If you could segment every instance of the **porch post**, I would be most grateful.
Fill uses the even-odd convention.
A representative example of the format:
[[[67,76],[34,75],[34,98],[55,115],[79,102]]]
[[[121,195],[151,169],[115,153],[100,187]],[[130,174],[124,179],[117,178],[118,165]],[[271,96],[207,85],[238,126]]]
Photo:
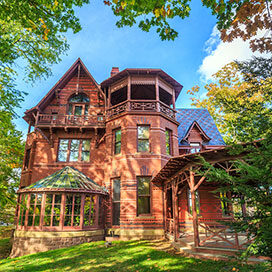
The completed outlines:
[[[196,200],[194,187],[195,183],[194,177],[194,173],[191,168],[190,173],[190,180],[189,185],[191,193],[192,201],[192,205],[193,221],[194,237],[194,241],[195,247],[198,247],[199,245],[199,236],[198,223],[198,219],[196,207]]]
[[[164,233],[166,234],[167,229],[166,220],[166,185],[164,184],[162,185],[162,189],[163,205],[163,219]]]
[[[175,181],[173,181],[172,186],[172,193],[173,211],[173,225],[174,237],[174,241],[177,241],[178,237],[178,209],[177,192],[177,182]]]

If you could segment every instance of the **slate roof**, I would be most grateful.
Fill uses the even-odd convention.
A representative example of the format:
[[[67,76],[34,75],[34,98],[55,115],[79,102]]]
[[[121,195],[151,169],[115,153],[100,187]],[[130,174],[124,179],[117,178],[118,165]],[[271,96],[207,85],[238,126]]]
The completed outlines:
[[[204,143],[206,145],[225,145],[225,143],[213,119],[209,113],[208,110],[204,109],[198,109],[189,108],[185,109],[176,109],[177,111],[176,118],[177,120],[180,124],[178,128],[178,132],[179,142],[182,145],[186,145],[186,142],[182,141],[182,140],[190,128],[194,121],[198,121],[197,122],[201,127],[207,135],[207,136],[211,138],[212,139],[208,142]]]
[[[60,191],[58,190],[66,191],[70,191],[91,192],[101,194],[107,194],[107,190],[103,187],[100,186],[81,172],[75,168],[70,166],[65,166],[65,167],[57,171],[51,175],[44,178],[20,190],[21,191],[30,191],[34,190],[37,191],[41,190]]]

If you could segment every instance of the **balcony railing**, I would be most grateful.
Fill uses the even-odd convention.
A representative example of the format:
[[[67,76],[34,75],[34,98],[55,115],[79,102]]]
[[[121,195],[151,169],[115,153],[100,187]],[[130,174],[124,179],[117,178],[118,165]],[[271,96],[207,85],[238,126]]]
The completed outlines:
[[[139,100],[128,100],[113,106],[107,110],[107,118],[111,118],[116,116],[124,112],[140,112],[138,111],[147,112],[159,112],[174,120],[175,120],[175,110],[170,107],[162,102],[161,101],[151,100],[137,101]]]
[[[51,114],[39,114],[36,119],[36,127],[67,127],[105,127],[105,123],[104,116],[100,115],[85,115],[81,116],[77,115],[71,115]]]

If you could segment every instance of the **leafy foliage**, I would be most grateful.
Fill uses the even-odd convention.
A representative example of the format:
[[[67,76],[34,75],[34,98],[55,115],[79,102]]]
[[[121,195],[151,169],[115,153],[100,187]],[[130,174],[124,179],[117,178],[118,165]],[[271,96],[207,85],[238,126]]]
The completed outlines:
[[[228,64],[214,75],[214,82],[206,85],[205,88],[207,90],[206,97],[202,100],[197,98],[196,95],[201,89],[197,86],[188,91],[192,96],[193,106],[207,108],[215,120],[227,143],[242,142],[251,141],[266,137],[267,133],[271,133],[272,115],[271,105],[272,101],[272,59],[260,58],[256,57],[249,61],[239,62]]]
[[[211,170],[208,175],[209,181],[216,181],[223,186],[218,191],[225,192],[229,191],[233,193],[230,201],[234,204],[240,206],[245,203],[247,207],[246,214],[241,212],[241,209],[236,211],[235,217],[237,220],[230,224],[233,229],[239,232],[246,232],[250,240],[253,239],[248,248],[245,254],[251,254],[272,257],[272,241],[271,237],[272,229],[272,125],[272,63],[271,59],[255,58],[249,61],[239,62],[230,64],[225,67],[215,75],[216,82],[210,84],[205,87],[208,91],[207,98],[201,100],[194,98],[194,105],[208,108],[229,143],[245,141],[262,140],[245,146],[235,145],[231,148],[230,153],[238,155],[242,154],[246,154],[243,158],[235,162],[235,175],[216,168],[207,163],[207,165]],[[189,91],[193,94],[198,92],[199,88]]]
[[[255,38],[258,30],[267,30],[271,32],[271,18],[269,10],[271,0],[264,1],[246,0],[225,0],[221,1],[211,0],[203,0],[202,4],[211,9],[213,15],[217,16],[217,26],[221,33],[222,40],[230,42],[235,38],[240,37],[246,40],[252,39],[250,42],[253,51],[259,50],[259,51],[272,51],[272,42],[271,35],[264,36],[261,38]],[[178,32],[170,26],[170,20],[176,17],[183,19],[190,15],[190,0],[152,0],[148,1],[134,0],[105,0],[104,3],[112,8],[114,14],[121,18],[117,23],[117,27],[132,26],[137,23],[136,19],[140,17],[138,25],[140,29],[148,32],[151,27],[156,27],[158,33],[162,40],[173,40],[178,36]]]
[[[17,131],[12,121],[17,116],[15,112],[16,107],[19,107],[25,95],[16,88],[15,80],[18,74],[19,64],[24,67],[25,80],[30,81],[43,77],[49,76],[51,72],[50,67],[52,64],[60,61],[60,55],[68,49],[68,45],[66,40],[62,33],[66,32],[70,29],[76,34],[81,28],[78,18],[74,14],[73,8],[77,6],[81,7],[85,3],[89,3],[89,0],[31,0],[27,1],[13,0],[4,0],[0,2],[0,123],[1,127],[0,134],[0,205],[1,211],[4,205],[6,213],[2,213],[0,220],[2,222],[8,221],[12,218],[10,210],[15,200],[15,190],[18,186],[19,174],[16,168],[21,168],[24,150],[21,138],[21,133]]]

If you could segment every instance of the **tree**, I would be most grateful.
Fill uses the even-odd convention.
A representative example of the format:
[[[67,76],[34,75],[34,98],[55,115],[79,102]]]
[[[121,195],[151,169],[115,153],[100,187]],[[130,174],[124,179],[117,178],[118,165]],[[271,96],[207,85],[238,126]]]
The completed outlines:
[[[199,100],[196,96],[200,89],[197,85],[187,92],[192,95],[193,106],[207,108],[212,115],[227,143],[247,142],[266,137],[267,133],[270,133],[271,117],[272,113],[271,109],[272,97],[272,59],[256,57],[249,61],[239,62],[234,62],[227,65],[215,74],[213,82],[205,85],[206,92],[206,98]]]
[[[221,33],[222,40],[229,42],[238,37],[240,37],[246,40],[250,40],[251,47],[253,51],[258,50],[262,52],[272,50],[272,21],[270,11],[271,6],[272,8],[271,0],[227,0],[223,1],[209,0],[202,0],[202,4],[210,9],[217,18],[217,26]],[[136,19],[140,17],[138,27],[144,31],[149,31],[151,27],[156,27],[158,33],[162,40],[173,40],[178,36],[178,32],[170,26],[170,20],[176,17],[183,19],[190,15],[190,0],[177,1],[167,0],[153,0],[149,1],[131,0],[105,0],[104,3],[112,8],[114,15],[121,17],[117,24],[118,27],[131,26],[137,23]],[[257,38],[258,30],[268,30],[268,35]]]
[[[13,0],[2,0],[0,3],[0,124],[1,128],[0,133],[0,207],[2,211],[4,206],[15,204],[15,189],[18,185],[19,175],[16,169],[21,167],[24,151],[20,132],[16,130],[12,120],[17,117],[15,112],[16,108],[20,106],[20,102],[24,99],[25,93],[19,91],[16,87],[15,81],[18,71],[18,60],[24,68],[25,80],[30,81],[51,75],[51,65],[60,61],[60,57],[69,47],[63,34],[70,29],[75,33],[81,29],[79,20],[74,14],[74,6],[80,7],[84,4],[89,2],[89,0],[31,0],[27,1]]]
[[[200,100],[193,97],[193,105],[200,107],[205,107],[210,111],[228,143],[233,143],[229,151],[233,155],[238,155],[245,154],[242,159],[239,159],[234,162],[235,174],[231,173],[226,173],[223,169],[218,169],[209,164],[204,162],[204,165],[211,169],[207,175],[207,179],[214,182],[217,181],[221,185],[218,191],[224,193],[228,191],[232,193],[232,198],[228,200],[234,204],[239,205],[246,204],[248,213],[244,214],[238,210],[235,214],[236,220],[229,224],[233,229],[239,232],[247,232],[248,238],[252,241],[244,254],[247,256],[250,254],[272,257],[272,241],[271,237],[272,229],[272,121],[272,63],[271,59],[259,58],[254,57],[251,61],[238,62],[230,64],[225,67],[215,75],[215,82],[204,86],[208,90],[207,98]],[[260,140],[246,145],[247,146],[236,144],[242,141],[252,141]],[[198,92],[199,88],[196,88],[189,92],[194,95]]]

